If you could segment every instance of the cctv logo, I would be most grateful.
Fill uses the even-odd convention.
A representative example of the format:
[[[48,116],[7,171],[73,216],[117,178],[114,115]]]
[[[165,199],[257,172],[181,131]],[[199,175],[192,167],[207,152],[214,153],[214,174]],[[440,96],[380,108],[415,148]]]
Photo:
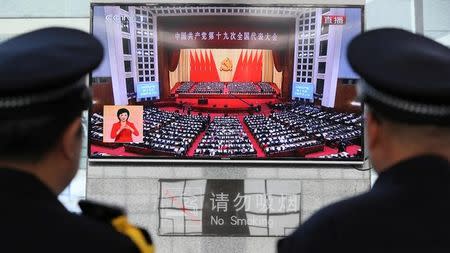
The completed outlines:
[[[130,18],[130,17],[122,15],[116,15],[108,14],[110,15],[106,15],[105,18],[106,22],[118,22],[118,23],[122,21],[128,20],[131,21]]]

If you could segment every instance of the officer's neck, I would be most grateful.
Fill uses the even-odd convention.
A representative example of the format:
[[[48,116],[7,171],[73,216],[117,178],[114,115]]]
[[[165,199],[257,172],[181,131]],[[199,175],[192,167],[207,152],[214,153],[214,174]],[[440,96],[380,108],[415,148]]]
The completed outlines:
[[[439,156],[445,158],[450,161],[450,154],[449,150],[444,147],[440,150],[424,149],[406,149],[408,148],[401,149],[397,149],[392,154],[386,154],[377,162],[374,161],[374,164],[379,164],[375,169],[377,173],[381,173],[390,169],[400,162],[417,157],[427,155],[434,155]]]
[[[49,188],[55,195],[59,195],[66,187],[61,179],[61,170],[57,171],[59,169],[54,167],[60,163],[46,157],[38,162],[9,161],[0,161],[0,167],[7,168],[15,170],[34,175],[37,178]]]

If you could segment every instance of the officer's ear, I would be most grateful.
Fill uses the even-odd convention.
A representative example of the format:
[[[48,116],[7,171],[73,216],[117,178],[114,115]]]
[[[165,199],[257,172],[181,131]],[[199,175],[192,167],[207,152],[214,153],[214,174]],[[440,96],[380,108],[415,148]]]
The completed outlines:
[[[71,161],[74,161],[74,159],[79,159],[79,157],[81,149],[81,138],[82,132],[81,117],[78,117],[75,119],[68,125],[63,133],[62,138],[62,151],[65,158]]]

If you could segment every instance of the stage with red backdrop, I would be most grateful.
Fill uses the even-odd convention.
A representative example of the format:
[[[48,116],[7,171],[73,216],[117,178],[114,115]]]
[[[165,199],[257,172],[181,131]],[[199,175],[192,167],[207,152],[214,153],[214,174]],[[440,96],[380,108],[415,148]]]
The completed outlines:
[[[273,85],[279,96],[285,98],[290,98],[294,59],[295,18],[274,17],[230,16],[171,16],[169,17],[159,17],[157,22],[158,56],[160,87],[161,100],[170,97],[174,90],[175,86],[183,82],[267,82]]]

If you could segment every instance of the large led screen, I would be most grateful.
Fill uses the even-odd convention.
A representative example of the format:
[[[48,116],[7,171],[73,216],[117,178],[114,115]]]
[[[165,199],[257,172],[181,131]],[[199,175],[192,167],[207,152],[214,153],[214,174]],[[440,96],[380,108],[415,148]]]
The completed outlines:
[[[335,162],[363,162],[363,108],[356,100],[356,88],[359,78],[350,67],[346,58],[347,47],[352,38],[362,32],[363,6],[341,7],[286,5],[208,5],[174,4],[130,5],[92,4],[92,32],[104,45],[104,58],[102,64],[91,74],[90,83],[93,94],[93,104],[89,116],[89,157],[100,160],[113,159],[139,160],[168,159],[175,161],[236,161]]]

